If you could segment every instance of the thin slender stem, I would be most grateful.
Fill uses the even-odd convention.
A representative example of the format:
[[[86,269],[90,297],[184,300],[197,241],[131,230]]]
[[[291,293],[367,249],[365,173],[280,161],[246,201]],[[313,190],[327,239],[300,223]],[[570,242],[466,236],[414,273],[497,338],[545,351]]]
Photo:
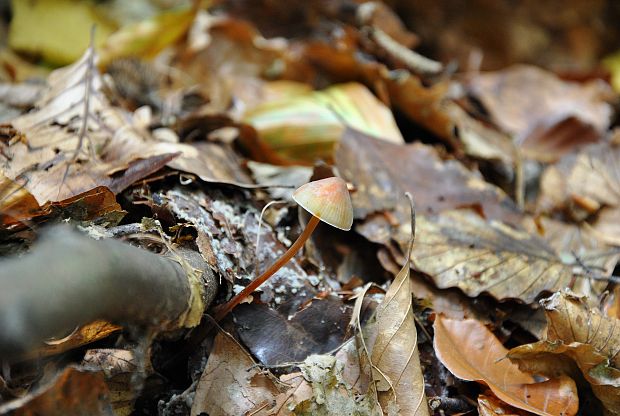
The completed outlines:
[[[219,321],[223,318],[236,306],[245,298],[248,296],[292,258],[303,246],[321,220],[317,216],[312,216],[303,232],[285,253],[272,265],[264,272],[254,280],[239,293],[217,311],[215,315],[215,320]]]

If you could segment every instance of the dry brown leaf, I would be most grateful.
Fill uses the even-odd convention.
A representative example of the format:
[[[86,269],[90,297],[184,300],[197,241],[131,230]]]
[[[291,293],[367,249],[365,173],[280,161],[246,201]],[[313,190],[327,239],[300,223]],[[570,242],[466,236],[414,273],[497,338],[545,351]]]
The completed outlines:
[[[439,288],[458,287],[471,297],[487,292],[498,299],[516,298],[530,304],[543,292],[553,292],[565,287],[572,287],[576,292],[588,295],[593,299],[601,293],[606,285],[605,281],[592,281],[584,276],[575,276],[577,272],[584,274],[572,258],[563,259],[541,238],[523,231],[514,229],[497,221],[487,221],[469,210],[446,211],[434,216],[420,216],[418,220],[419,239],[412,252],[414,269],[429,275]],[[406,231],[401,227],[394,236],[401,248],[405,248]],[[583,264],[595,268],[600,264],[600,258],[593,255],[593,259],[582,257]]]
[[[604,241],[614,245],[619,244],[617,220],[620,207],[620,145],[617,140],[591,145],[585,148],[579,153],[566,156],[558,163],[547,168],[541,179],[541,192],[537,203],[539,212],[566,211],[575,219],[580,220],[590,217],[594,218],[592,226],[598,237]]]
[[[214,346],[206,366],[198,384],[191,412],[192,416],[205,412],[212,416],[241,415],[259,409],[270,408],[274,399],[279,393],[274,381],[259,369],[249,354],[228,334],[221,332],[216,335]]]
[[[44,384],[30,393],[23,397],[0,405],[0,415],[28,416],[33,415],[66,416],[72,415],[113,416],[114,413],[110,404],[110,394],[101,374],[83,370],[75,367],[68,367],[50,382]]]
[[[502,402],[490,393],[479,395],[477,400],[478,404],[478,411],[481,416],[494,416],[498,415],[505,416],[526,416],[531,414],[520,409],[516,409]]]
[[[471,91],[485,106],[495,123],[513,136],[515,141],[522,149],[525,156],[542,161],[553,161],[580,146],[598,140],[609,126],[613,108],[604,100],[612,93],[608,85],[601,83],[594,83],[584,86],[563,81],[551,73],[532,66],[518,65],[502,71],[482,74],[474,77],[468,82]]]
[[[45,346],[28,354],[28,358],[41,357],[58,354],[96,341],[104,338],[122,329],[120,326],[109,323],[105,321],[99,320],[78,328],[66,337],[56,340],[48,340]]]
[[[377,307],[375,322],[376,338],[369,345],[372,373],[379,401],[385,414],[416,415],[430,415],[424,389],[424,380],[420,363],[417,341],[417,332],[413,314],[410,281],[410,253],[404,265],[390,286],[382,303]],[[408,248],[409,254],[414,241],[416,224],[412,205],[410,238]]]
[[[462,379],[486,384],[499,399],[515,407],[543,416],[575,415],[578,409],[577,389],[573,380],[565,376],[536,384],[532,376],[519,370],[517,366],[504,359],[508,351],[487,328],[476,320],[451,320],[438,315],[434,325],[434,348],[438,358],[454,375]]]
[[[149,156],[160,156],[151,161],[144,155],[145,145],[133,152],[129,151],[124,144],[130,142],[144,143],[146,139],[141,136],[128,120],[129,116],[112,107],[102,92],[102,79],[96,68],[96,55],[90,47],[81,59],[72,65],[52,72],[48,79],[48,87],[31,112],[10,121],[16,133],[3,141],[0,166],[4,175],[10,179],[23,184],[41,205],[49,201],[61,201],[99,186],[122,188],[160,168],[174,156],[162,159],[163,151]],[[110,158],[110,154],[116,154],[119,158]],[[118,173],[125,170],[126,177]],[[116,178],[111,177],[116,172]]]
[[[468,170],[456,160],[442,161],[435,149],[423,144],[400,145],[378,140],[354,129],[348,128],[344,134],[335,156],[338,168],[345,179],[355,185],[356,190],[352,195],[353,204],[356,218],[363,218],[375,212],[398,210],[400,223],[407,223],[408,215],[400,203],[403,192],[411,192],[414,196],[418,213],[427,214],[461,207],[480,206],[486,217],[517,224],[522,216],[515,205],[503,191],[485,181],[482,176]],[[366,235],[372,241],[379,242],[376,238]]]
[[[548,326],[546,339],[537,343],[524,345],[514,348],[509,352],[508,357],[526,371],[548,372],[552,371],[567,372],[572,370],[566,363],[561,366],[556,365],[564,358],[570,358],[576,363],[584,377],[591,385],[594,393],[601,401],[610,414],[620,414],[620,355],[620,320],[602,315],[598,310],[589,307],[586,300],[568,291],[562,291],[541,302],[545,310]]]

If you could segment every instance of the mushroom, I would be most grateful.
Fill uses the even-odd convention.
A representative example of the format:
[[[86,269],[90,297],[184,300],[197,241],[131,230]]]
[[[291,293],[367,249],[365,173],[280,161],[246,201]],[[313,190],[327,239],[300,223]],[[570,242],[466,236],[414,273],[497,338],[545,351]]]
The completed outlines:
[[[328,178],[307,183],[298,188],[292,195],[294,201],[312,215],[305,228],[301,234],[291,246],[278,260],[234,297],[216,311],[215,320],[218,321],[225,317],[232,309],[248,296],[292,258],[304,245],[320,221],[345,231],[350,230],[353,222],[353,211],[350,196],[345,181],[337,177]]]

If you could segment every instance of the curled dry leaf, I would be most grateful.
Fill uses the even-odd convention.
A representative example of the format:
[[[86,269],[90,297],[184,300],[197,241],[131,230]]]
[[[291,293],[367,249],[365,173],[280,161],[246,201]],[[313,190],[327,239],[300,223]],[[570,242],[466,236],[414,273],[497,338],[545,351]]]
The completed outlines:
[[[417,333],[413,314],[410,281],[410,261],[409,257],[389,288],[382,303],[376,309],[376,319],[370,332],[376,331],[376,336],[373,341],[369,341],[369,357],[372,374],[379,402],[385,414],[416,415],[430,415],[424,389],[424,380],[420,363],[417,341]],[[408,249],[410,253],[414,238],[416,224],[412,205],[411,229]]]
[[[540,415],[548,416],[575,415],[578,409],[578,400],[576,386],[571,378],[564,376],[539,383],[530,375],[519,370],[517,366],[504,359],[508,351],[487,328],[476,320],[455,320],[444,318],[439,315],[434,324],[434,348],[439,359],[454,375],[462,379],[486,384],[498,398],[512,406]]]
[[[279,393],[274,381],[257,367],[249,354],[228,334],[221,332],[216,336],[213,348],[197,387],[195,396],[190,415],[195,416],[205,412],[212,416],[242,415],[253,411],[271,407],[274,399]]]
[[[470,90],[485,106],[495,123],[513,136],[515,141],[523,149],[524,156],[543,161],[553,161],[578,147],[598,140],[609,126],[613,109],[605,100],[611,93],[610,88],[602,82],[583,85],[562,81],[551,73],[532,66],[519,65],[500,71],[474,76],[469,83]]]
[[[418,220],[419,239],[412,253],[412,262],[415,269],[429,275],[439,288],[458,287],[468,295],[473,297],[485,292],[500,300],[511,298],[519,299],[526,303],[532,303],[541,293],[557,291],[562,288],[572,286],[575,291],[588,295],[593,299],[604,290],[606,282],[597,281],[593,282],[586,278],[574,276],[574,263],[565,263],[544,240],[538,237],[523,231],[517,230],[496,221],[487,221],[469,210],[448,211],[434,216],[420,216]],[[406,235],[401,226],[395,239],[404,247]],[[593,267],[599,264],[596,258]],[[583,259],[587,265],[589,260]]]
[[[526,371],[535,371],[545,373],[552,371],[569,371],[570,367],[566,365],[559,367],[555,364],[565,358],[569,358],[576,363],[586,380],[591,384],[593,392],[601,401],[609,414],[620,414],[620,320],[602,315],[598,310],[590,308],[585,299],[569,291],[562,291],[541,302],[545,310],[548,326],[546,339],[537,343],[519,346],[510,350],[508,357]]]

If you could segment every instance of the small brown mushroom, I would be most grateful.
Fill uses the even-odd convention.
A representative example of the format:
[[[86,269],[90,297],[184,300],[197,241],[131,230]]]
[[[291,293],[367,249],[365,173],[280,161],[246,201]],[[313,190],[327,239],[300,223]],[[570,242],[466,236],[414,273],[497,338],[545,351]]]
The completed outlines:
[[[353,220],[353,211],[350,196],[345,181],[337,177],[332,177],[315,181],[303,185],[293,193],[293,199],[303,208],[313,214],[302,233],[286,252],[270,267],[228,302],[217,309],[215,316],[216,321],[221,320],[237,305],[248,296],[292,258],[303,246],[321,220],[322,221],[337,228],[347,231],[351,228]]]

